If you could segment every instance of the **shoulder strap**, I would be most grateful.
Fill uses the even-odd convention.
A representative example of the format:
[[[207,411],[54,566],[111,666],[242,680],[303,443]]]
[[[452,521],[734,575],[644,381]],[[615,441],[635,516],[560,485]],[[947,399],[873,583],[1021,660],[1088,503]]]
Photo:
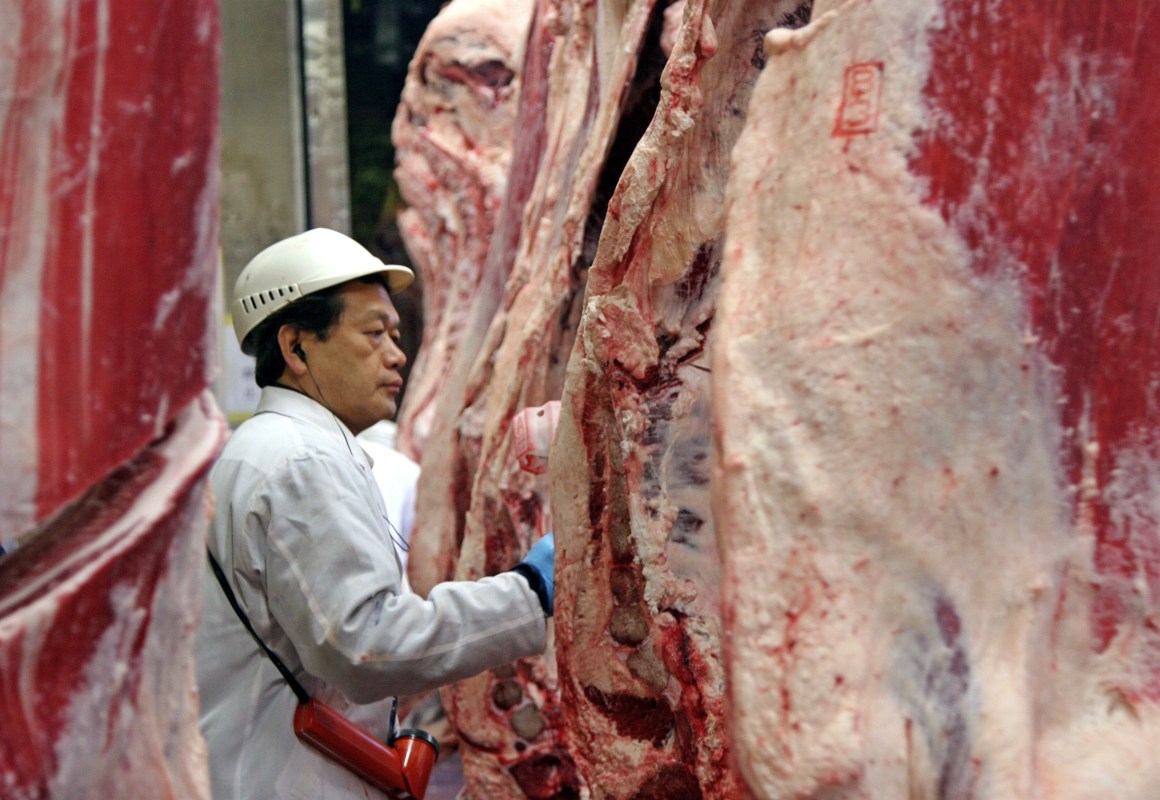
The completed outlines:
[[[270,659],[291,688],[300,704],[307,704],[310,700],[310,696],[277,655],[264,642],[256,633],[246,615],[240,606],[230,586],[212,553],[207,548],[207,556],[211,567],[231,606],[247,630],[256,642]]]

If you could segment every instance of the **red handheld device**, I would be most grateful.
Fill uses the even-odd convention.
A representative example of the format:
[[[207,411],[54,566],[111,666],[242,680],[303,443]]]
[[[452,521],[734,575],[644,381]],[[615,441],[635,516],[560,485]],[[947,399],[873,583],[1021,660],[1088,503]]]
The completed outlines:
[[[294,731],[299,738],[396,800],[423,800],[431,773],[438,754],[438,741],[427,732],[417,729],[400,729],[386,745],[328,706],[313,699],[297,707],[294,718]]]

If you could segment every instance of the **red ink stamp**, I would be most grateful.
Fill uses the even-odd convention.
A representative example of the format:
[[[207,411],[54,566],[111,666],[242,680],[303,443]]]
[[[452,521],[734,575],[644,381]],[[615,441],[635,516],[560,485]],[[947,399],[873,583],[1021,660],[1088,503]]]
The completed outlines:
[[[876,130],[881,99],[884,66],[883,62],[868,62],[849,66],[845,71],[843,95],[832,137],[851,136],[871,133]]]

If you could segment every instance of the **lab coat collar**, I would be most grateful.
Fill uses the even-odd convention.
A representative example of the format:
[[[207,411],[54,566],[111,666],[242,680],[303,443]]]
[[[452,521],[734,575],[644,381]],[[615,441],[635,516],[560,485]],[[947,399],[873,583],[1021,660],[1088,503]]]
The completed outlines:
[[[355,436],[343,422],[322,405],[304,393],[276,385],[271,385],[262,388],[258,405],[255,413],[270,412],[297,419],[306,422],[327,435],[343,439],[352,453],[356,453],[368,467],[373,466],[373,458],[363,449]]]

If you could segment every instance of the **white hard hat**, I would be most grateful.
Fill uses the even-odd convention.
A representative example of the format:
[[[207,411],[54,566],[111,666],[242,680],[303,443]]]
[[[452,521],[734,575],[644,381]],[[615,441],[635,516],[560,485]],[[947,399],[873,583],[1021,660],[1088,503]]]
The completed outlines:
[[[253,355],[254,348],[245,344],[246,336],[261,322],[280,309],[304,296],[353,279],[377,273],[383,273],[391,293],[400,291],[412,283],[414,275],[410,269],[402,265],[385,264],[361,245],[346,235],[326,228],[316,228],[274,243],[256,255],[244,268],[235,284],[231,309],[235,333],[244,352]]]

